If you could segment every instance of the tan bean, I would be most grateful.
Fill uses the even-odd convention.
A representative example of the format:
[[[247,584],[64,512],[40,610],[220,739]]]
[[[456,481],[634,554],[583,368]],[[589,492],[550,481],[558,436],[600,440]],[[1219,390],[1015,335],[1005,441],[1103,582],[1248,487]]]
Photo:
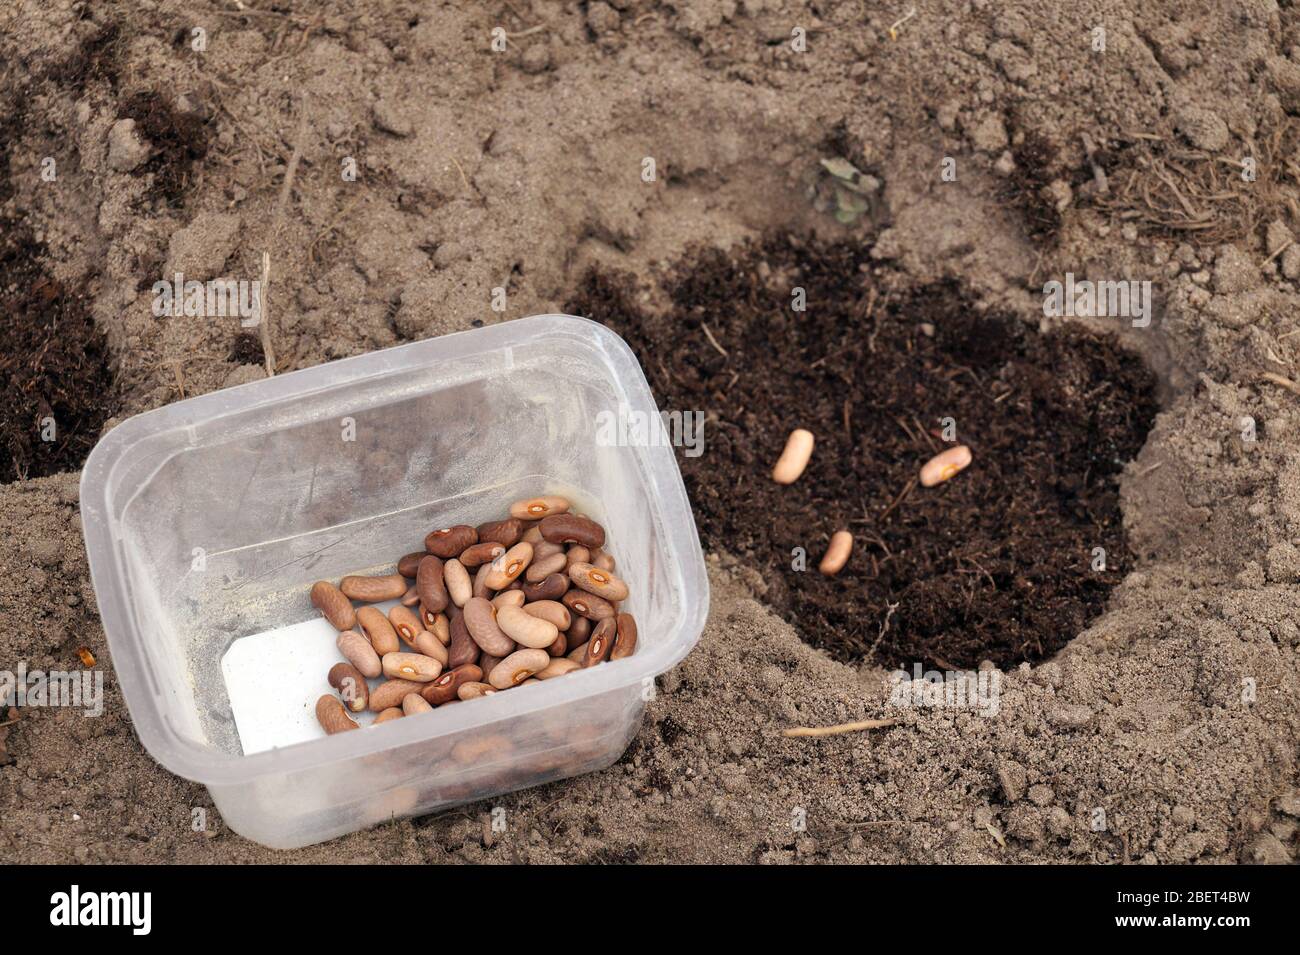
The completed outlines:
[[[566,634],[561,630],[554,642],[546,648],[549,655],[554,658],[564,657],[568,650],[568,644]]]
[[[491,573],[491,563],[484,563],[477,570],[474,577],[473,591],[472,596],[491,597],[492,593],[486,582],[488,574]]]
[[[458,687],[468,682],[482,682],[483,672],[478,666],[467,664],[445,672],[436,680],[426,685],[421,693],[426,702],[436,706],[458,699]]]
[[[616,611],[613,605],[602,597],[574,588],[565,593],[561,599],[562,603],[573,612],[590,619],[594,622],[613,617]]]
[[[356,616],[350,600],[334,584],[322,580],[314,583],[311,589],[311,603],[338,631],[347,631],[356,626]]]
[[[464,607],[465,625],[474,641],[484,653],[498,657],[505,657],[514,650],[514,641],[500,629],[496,619],[497,612],[492,603],[483,598],[471,598]]]
[[[509,589],[501,592],[491,599],[491,603],[497,610],[507,606],[520,607],[524,605],[526,599],[522,590],[518,590]]]
[[[463,607],[473,594],[473,584],[467,570],[458,559],[448,559],[444,566],[444,579],[450,599],[456,606]]]
[[[514,517],[503,520],[486,523],[478,526],[478,537],[481,542],[493,541],[507,548],[511,547],[519,541],[524,529],[522,521]]]
[[[524,611],[533,616],[550,621],[559,631],[565,631],[570,627],[573,618],[568,608],[558,601],[550,600],[529,602],[523,606]]]
[[[961,444],[941,452],[925,463],[920,472],[920,484],[925,487],[935,486],[948,480],[967,467],[972,462],[972,455],[969,447]]]
[[[449,620],[446,614],[439,612],[431,612],[421,605],[420,612],[420,618],[425,630],[432,632],[445,647],[450,641]]]
[[[365,677],[378,677],[382,671],[380,657],[366,638],[355,631],[350,630],[340,633],[336,642],[339,650],[356,669]]]
[[[467,547],[459,556],[460,562],[468,569],[474,569],[485,563],[490,563],[506,552],[506,548],[501,544],[494,542],[484,542]]]
[[[571,505],[567,499],[559,496],[542,496],[514,502],[510,507],[510,515],[515,518],[536,520],[563,513],[568,511]]]
[[[518,685],[549,665],[551,659],[545,651],[540,649],[522,649],[511,654],[500,662],[493,670],[489,682],[494,688],[503,689]]]
[[[565,553],[565,546],[559,543],[543,540],[541,543],[534,546],[534,561]]]
[[[460,700],[466,700],[478,698],[496,693],[498,691],[488,683],[478,682],[467,682],[460,685],[457,690],[457,695]]]
[[[437,678],[442,672],[442,663],[435,658],[415,653],[394,652],[386,654],[382,659],[384,674],[391,679],[401,679],[419,683],[427,683]]]
[[[838,530],[832,536],[827,549],[819,565],[819,572],[827,576],[833,576],[839,573],[848,561],[853,545],[853,537],[850,531],[844,530]]]
[[[381,655],[399,650],[397,633],[382,612],[373,606],[365,606],[356,611],[357,622],[377,654]]]
[[[584,667],[590,667],[605,661],[609,656],[617,631],[616,619],[610,617],[602,620],[595,628],[590,639],[587,643],[583,663]]]
[[[600,569],[588,563],[575,563],[568,567],[568,575],[578,588],[610,601],[619,601],[627,598],[629,590],[625,582],[611,573]]]
[[[555,624],[527,613],[524,609],[512,607],[504,607],[497,612],[497,626],[516,642],[527,648],[543,649],[553,644],[559,632]]]
[[[585,662],[587,643],[585,642],[574,647],[567,652],[566,658],[574,661],[581,665]]]
[[[634,618],[628,613],[619,613],[616,618],[616,631],[612,647],[609,653],[609,660],[616,660],[631,656],[635,651],[638,637],[638,629]]]
[[[555,543],[577,543],[590,548],[603,546],[605,539],[605,532],[602,526],[588,518],[569,514],[557,514],[543,519],[540,525],[543,539]]]
[[[404,555],[399,559],[397,566],[398,573],[404,577],[412,580],[416,577],[420,560],[427,554],[424,550],[420,552],[415,552]]]
[[[347,576],[342,579],[339,589],[350,599],[371,603],[402,598],[408,588],[406,580],[401,574],[380,576]]]
[[[338,692],[346,707],[353,712],[361,712],[367,708],[369,688],[365,678],[358,668],[347,662],[342,662],[334,665],[327,674],[327,682]]]
[[[463,524],[431,531],[425,538],[425,545],[427,552],[442,559],[447,559],[457,556],[468,547],[478,542],[478,534],[474,527]]]
[[[403,698],[401,706],[404,716],[411,716],[432,711],[433,707],[417,693],[411,693]]]
[[[380,712],[391,707],[400,706],[402,700],[407,694],[420,692],[427,684],[400,679],[389,679],[375,687],[369,694],[369,709],[373,712]]]
[[[430,632],[422,630],[415,635],[411,644],[417,653],[433,658],[445,667],[448,662],[448,649],[437,636]]]
[[[792,484],[800,477],[808,465],[815,443],[814,435],[810,431],[800,428],[792,431],[788,437],[785,447],[772,472],[772,479],[782,485]]]
[[[389,610],[388,619],[400,638],[409,645],[413,645],[415,635],[426,629],[419,615],[406,606],[400,605]]]
[[[374,720],[372,725],[378,725],[395,719],[400,718],[404,715],[403,710],[399,707],[389,707],[378,714]]]
[[[416,607],[420,602],[418,588],[413,584],[400,599],[401,604],[406,607]]]
[[[532,524],[524,533],[521,540],[531,543],[535,546],[544,540],[541,534],[540,527],[536,524]]]
[[[422,559],[417,570],[416,585],[423,607],[435,613],[445,610],[449,602],[449,597],[444,583],[442,559],[433,555],[429,555]]]
[[[576,616],[565,633],[570,646],[575,647],[583,645],[590,637],[594,625],[588,617]]]
[[[543,681],[567,674],[582,668],[578,662],[564,657],[553,659],[544,669],[536,673],[536,678]]]
[[[616,569],[616,562],[614,557],[607,552],[601,549],[597,549],[594,553],[590,562],[598,568],[609,573],[614,573]]]
[[[533,558],[533,548],[531,544],[520,542],[493,561],[492,568],[486,579],[487,587],[496,590],[502,590],[515,581],[525,570]]]
[[[450,617],[450,642],[448,648],[448,666],[454,669],[467,664],[472,664],[477,660],[480,649],[471,636],[465,622],[463,612],[457,607]]]
[[[344,731],[358,729],[359,725],[353,720],[337,697],[331,694],[325,694],[318,699],[315,709],[317,719],[322,728],[329,736]]]
[[[592,559],[592,550],[580,544],[573,544],[568,547],[566,553],[566,567],[574,563],[590,563]]]
[[[543,558],[534,557],[534,562],[526,569],[525,580],[529,583],[539,583],[551,574],[564,571],[568,563],[568,559],[564,552],[549,555]]]
[[[531,602],[541,600],[558,600],[569,588],[569,580],[566,574],[557,572],[549,574],[543,581],[535,583],[526,583],[522,589],[526,601]]]

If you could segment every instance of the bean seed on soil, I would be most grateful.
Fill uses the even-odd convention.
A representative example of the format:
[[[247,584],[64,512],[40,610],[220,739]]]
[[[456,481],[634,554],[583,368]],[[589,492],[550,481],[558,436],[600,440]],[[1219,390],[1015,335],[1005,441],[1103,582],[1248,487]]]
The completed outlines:
[[[772,471],[772,479],[780,484],[792,484],[803,474],[810,460],[815,442],[814,436],[810,431],[800,428],[790,432],[783,451]]]
[[[971,463],[972,457],[969,447],[959,444],[936,455],[926,462],[921,469],[919,479],[922,486],[933,487],[948,480],[964,469]]]
[[[848,561],[853,545],[853,536],[849,531],[839,530],[833,534],[827,549],[819,565],[819,572],[827,576],[833,576],[839,573]]]

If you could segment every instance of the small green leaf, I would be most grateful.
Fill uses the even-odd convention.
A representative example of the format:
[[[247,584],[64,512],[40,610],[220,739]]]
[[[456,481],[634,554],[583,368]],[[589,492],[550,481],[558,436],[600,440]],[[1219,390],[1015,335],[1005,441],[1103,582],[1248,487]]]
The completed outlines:
[[[821,165],[836,178],[849,181],[853,181],[861,172],[845,159],[838,157],[820,160]]]

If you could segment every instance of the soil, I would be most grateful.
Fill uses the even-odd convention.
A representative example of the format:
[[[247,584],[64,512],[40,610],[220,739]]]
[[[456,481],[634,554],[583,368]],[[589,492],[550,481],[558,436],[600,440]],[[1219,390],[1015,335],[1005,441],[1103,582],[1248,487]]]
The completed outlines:
[[[0,221],[6,251],[0,292],[27,337],[0,341],[20,385],[6,394],[0,514],[0,669],[77,668],[85,645],[106,678],[103,716],[31,706],[0,720],[0,860],[48,862],[1054,862],[1289,862],[1297,856],[1300,633],[1293,611],[1300,578],[1300,243],[1300,173],[1291,161],[1300,125],[1300,16],[1267,0],[1139,3],[958,0],[899,10],[863,2],[596,0],[584,3],[307,0],[20,0],[0,5]],[[139,745],[116,683],[86,567],[75,469],[96,433],[139,411],[265,377],[265,361],[236,318],[157,318],[148,289],[177,270],[192,280],[259,278],[264,252],[272,257],[266,334],[273,373],[588,301],[682,381],[646,366],[664,401],[710,415],[703,457],[684,461],[707,550],[713,604],[699,646],[659,683],[637,740],[609,770],[284,854],[259,848],[226,829],[203,788],[164,772]],[[998,714],[898,702],[887,667],[908,658],[939,663],[933,638],[964,602],[913,596],[962,586],[994,614],[1018,573],[1058,590],[1006,613],[1017,629],[983,652],[949,632],[953,665],[1005,662]],[[1067,275],[1153,283],[1153,322],[1044,318],[1042,286]],[[765,475],[796,410],[812,416],[822,445],[810,471],[769,515],[708,499],[710,486],[773,494]],[[976,451],[973,466],[943,486],[893,502],[929,446],[925,434],[946,413]],[[868,518],[894,559],[864,540],[841,579],[773,570],[797,543],[814,566],[828,530]],[[31,438],[42,398],[54,408],[68,455],[46,466]],[[818,739],[785,739],[785,727],[894,717],[889,729]],[[902,553],[896,545],[918,530],[988,536],[950,542],[989,571],[963,574],[928,535]],[[108,161],[113,128],[135,119],[141,162]],[[809,310],[795,323],[784,269],[805,271]],[[756,372],[783,345],[827,362]],[[1040,542],[987,504],[1021,514],[1047,508]],[[1093,334],[1114,336],[1155,374],[1154,424],[1142,368]],[[1095,540],[1108,550],[1104,581],[1081,570]],[[847,197],[824,163],[861,171]],[[900,603],[873,656],[883,599]],[[871,413],[870,400],[900,415],[914,436]],[[1005,485],[1033,472],[1046,479],[1011,496]],[[959,353],[977,376],[941,377]],[[483,825],[496,807],[506,811],[506,833]],[[1093,423],[1113,455],[1083,442]],[[101,403],[78,412],[83,382]],[[842,613],[840,587],[862,612]]]
[[[1002,669],[1052,656],[1104,607],[1109,591],[1132,565],[1122,529],[1116,477],[1142,446],[1155,414],[1154,379],[1139,356],[1119,349],[1113,338],[1063,329],[1042,337],[1007,314],[980,315],[969,295],[952,281],[914,288],[872,261],[861,243],[822,245],[782,237],[722,254],[713,250],[677,265],[666,285],[673,307],[664,315],[647,315],[637,304],[632,277],[591,274],[565,311],[600,319],[633,344],[662,410],[713,409],[699,456],[678,455],[704,544],[752,560],[769,581],[768,599],[809,641],[840,659],[949,670],[990,661]],[[809,428],[817,438],[814,464],[794,486],[776,485],[768,475],[792,427]],[[930,490],[916,486],[919,465],[953,442],[970,446],[977,464],[965,475]],[[854,560],[834,579],[812,572],[832,533],[849,528],[860,543]],[[804,311],[791,309],[791,288],[815,290]],[[1095,547],[1104,548],[1105,571],[1092,569]],[[951,416],[953,432],[945,442],[943,424]]]

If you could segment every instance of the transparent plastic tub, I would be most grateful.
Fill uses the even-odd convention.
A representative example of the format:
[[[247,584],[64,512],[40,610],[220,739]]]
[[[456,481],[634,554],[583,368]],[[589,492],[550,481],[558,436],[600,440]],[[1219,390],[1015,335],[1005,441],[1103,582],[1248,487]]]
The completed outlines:
[[[593,321],[547,314],[359,356],[179,402],[129,419],[102,438],[85,465],[81,483],[81,511],[93,581],[113,663],[138,735],[150,754],[170,771],[206,785],[226,825],[263,845],[282,849],[313,844],[370,825],[602,768],[617,760],[635,734],[656,676],[681,661],[698,639],[707,612],[708,585],[694,522],[672,448],[653,441],[630,447],[596,439],[600,412],[658,415],[648,384],[632,352],[618,336]],[[640,640],[633,657],[374,727],[244,755],[232,715],[220,661],[236,639],[316,617],[307,593],[313,580],[389,570],[434,527],[497,519],[512,500],[543,493],[567,493],[607,528],[609,545],[632,592],[624,607],[638,619]],[[305,707],[329,689],[323,672]]]

